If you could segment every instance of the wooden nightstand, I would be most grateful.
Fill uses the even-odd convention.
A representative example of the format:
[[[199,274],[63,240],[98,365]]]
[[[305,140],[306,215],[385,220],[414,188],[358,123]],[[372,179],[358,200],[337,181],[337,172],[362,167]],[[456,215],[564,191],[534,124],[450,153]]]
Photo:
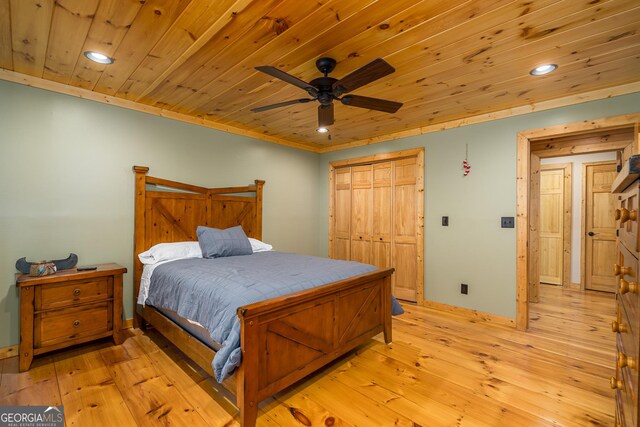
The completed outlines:
[[[20,371],[28,370],[34,356],[54,350],[108,336],[112,336],[116,344],[120,344],[120,331],[122,327],[123,286],[123,275],[128,270],[117,264],[97,264],[97,270],[79,272],[75,269],[64,270],[53,275],[38,277],[30,277],[24,274],[16,274],[16,284],[20,290],[20,326],[19,365]]]

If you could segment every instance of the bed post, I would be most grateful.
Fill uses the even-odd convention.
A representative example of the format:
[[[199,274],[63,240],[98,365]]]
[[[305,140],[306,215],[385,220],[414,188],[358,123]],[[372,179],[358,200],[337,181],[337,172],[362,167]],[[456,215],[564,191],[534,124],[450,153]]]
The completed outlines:
[[[255,233],[256,237],[255,238],[262,241],[262,215],[263,193],[263,187],[266,181],[262,180],[255,180],[256,190],[256,229]]]
[[[391,280],[391,275],[387,275],[383,280],[383,309],[384,312],[383,317],[384,320],[383,325],[384,339],[386,344],[390,344],[392,341],[392,303]]]
[[[242,362],[238,371],[236,398],[240,413],[240,425],[243,427],[255,427],[258,414],[258,402],[259,362],[258,324],[257,319],[251,320],[246,320],[240,308],[238,315],[241,326],[241,340]]]
[[[137,311],[137,296],[139,292],[140,283],[143,267],[137,255],[145,250],[145,218],[146,196],[146,175],[149,171],[149,167],[139,166],[134,166],[133,169],[135,173],[135,208],[134,231],[134,286],[133,309],[133,324],[135,328],[144,328],[145,322],[141,315]]]

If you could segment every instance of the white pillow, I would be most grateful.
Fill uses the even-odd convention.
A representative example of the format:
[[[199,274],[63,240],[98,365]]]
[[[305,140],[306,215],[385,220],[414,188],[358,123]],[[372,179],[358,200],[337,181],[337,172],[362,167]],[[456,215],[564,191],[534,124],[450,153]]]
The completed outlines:
[[[271,251],[273,248],[273,246],[253,238],[248,238],[250,242],[252,249],[252,250],[255,254],[256,252]]]
[[[156,245],[144,252],[138,255],[138,257],[143,264],[148,265],[155,264],[161,262],[189,258],[202,258],[202,252],[198,241],[190,241],[186,242],[162,243]]]

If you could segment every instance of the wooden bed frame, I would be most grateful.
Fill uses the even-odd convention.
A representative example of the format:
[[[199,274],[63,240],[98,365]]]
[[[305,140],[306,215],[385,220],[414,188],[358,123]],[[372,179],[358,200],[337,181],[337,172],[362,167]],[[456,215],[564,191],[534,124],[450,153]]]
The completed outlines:
[[[259,402],[293,384],[297,381],[382,332],[386,343],[391,343],[391,275],[394,269],[386,269],[238,308],[237,312],[241,326],[241,346],[243,360],[236,376],[236,396],[241,426],[250,427],[256,424]],[[262,198],[264,181],[256,180],[254,185],[244,187],[206,188],[147,176],[149,167],[135,166],[135,205],[134,302],[137,298],[143,266],[136,255],[159,243],[197,240],[196,229],[198,225],[222,228],[241,225],[248,236],[262,240]],[[212,375],[211,361],[216,353],[153,307],[134,304],[134,327],[144,328],[149,323],[201,367]],[[148,186],[157,186],[152,191]]]

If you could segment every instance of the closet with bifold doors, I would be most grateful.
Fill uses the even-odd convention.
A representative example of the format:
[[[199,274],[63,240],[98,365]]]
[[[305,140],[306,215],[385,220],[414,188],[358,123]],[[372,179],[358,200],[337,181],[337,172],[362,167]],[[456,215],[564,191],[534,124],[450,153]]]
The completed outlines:
[[[423,263],[424,241],[424,149],[410,150],[331,162],[330,167],[330,225],[329,250],[331,258],[356,261],[374,265],[380,268],[394,267],[396,271],[392,277],[393,294],[399,299],[421,303],[423,299],[424,273]]]

